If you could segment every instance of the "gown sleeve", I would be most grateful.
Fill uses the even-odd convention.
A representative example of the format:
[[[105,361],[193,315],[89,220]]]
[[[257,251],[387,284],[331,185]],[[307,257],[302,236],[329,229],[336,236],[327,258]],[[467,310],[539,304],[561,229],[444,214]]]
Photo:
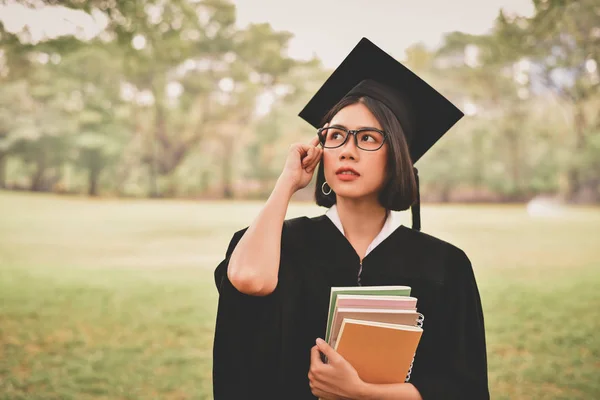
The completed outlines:
[[[216,400],[224,399],[261,398],[270,398],[271,391],[276,392],[277,372],[273,367],[276,363],[278,347],[278,334],[280,314],[279,299],[279,286],[268,296],[251,296],[238,291],[227,278],[227,269],[230,258],[237,244],[247,229],[247,228],[235,233],[229,244],[225,258],[215,269],[215,283],[219,294],[213,348],[213,395]]]
[[[427,366],[423,366],[426,373],[414,375],[410,382],[417,388],[424,400],[437,399],[489,399],[486,347],[483,313],[479,293],[470,260],[462,250],[453,247],[447,259],[448,276],[442,290],[442,319],[428,326],[426,314],[423,329],[435,329],[435,348]],[[415,369],[419,367],[415,359]]]

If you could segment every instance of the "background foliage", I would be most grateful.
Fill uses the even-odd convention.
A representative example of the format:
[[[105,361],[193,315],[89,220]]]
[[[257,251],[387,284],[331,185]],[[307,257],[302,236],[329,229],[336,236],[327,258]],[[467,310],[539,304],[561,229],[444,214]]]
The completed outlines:
[[[252,24],[243,29],[236,27],[235,7],[225,0],[188,1],[139,0],[85,1],[72,0],[59,2],[62,6],[79,10],[107,23],[104,29],[90,40],[78,34],[33,41],[26,25],[21,32],[7,32],[0,24],[0,187],[18,190],[47,191],[117,196],[243,198],[267,195],[282,166],[288,146],[294,141],[308,141],[315,132],[296,115],[329,74],[318,59],[299,61],[286,56],[291,33],[273,30],[269,24]],[[535,14],[529,18],[499,14],[491,33],[477,36],[456,32],[447,33],[440,48],[429,49],[418,42],[398,57],[468,114],[421,162],[424,199],[443,201],[464,200],[516,201],[542,194],[573,201],[597,202],[600,197],[600,119],[599,115],[600,11],[596,0],[535,0]],[[41,3],[23,1],[33,8]]]

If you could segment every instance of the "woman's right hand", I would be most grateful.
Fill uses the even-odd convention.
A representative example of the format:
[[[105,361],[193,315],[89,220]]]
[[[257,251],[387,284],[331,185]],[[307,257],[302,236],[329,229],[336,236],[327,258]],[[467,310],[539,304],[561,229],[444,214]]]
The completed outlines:
[[[319,137],[315,136],[308,144],[297,143],[290,145],[289,153],[282,173],[280,179],[284,181],[288,184],[292,185],[294,192],[307,186],[311,180],[314,171],[322,157],[323,149],[319,147]]]

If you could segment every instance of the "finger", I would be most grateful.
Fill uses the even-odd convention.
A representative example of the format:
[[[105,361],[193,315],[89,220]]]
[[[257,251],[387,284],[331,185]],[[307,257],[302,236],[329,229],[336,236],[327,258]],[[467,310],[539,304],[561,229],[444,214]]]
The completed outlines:
[[[341,356],[328,344],[322,339],[317,337],[316,342],[319,350],[326,356],[330,363],[333,362],[338,361]]]
[[[315,396],[320,400],[340,400],[341,398],[334,394],[317,388],[314,388],[316,389],[311,390],[314,396]]]
[[[303,156],[307,155],[310,150],[313,149],[313,151],[318,148],[315,146],[313,146],[309,144],[298,144],[298,150],[302,156]]]
[[[309,142],[310,145],[314,147],[318,146],[320,142],[320,139],[318,135],[315,135]]]
[[[318,158],[317,158],[305,168],[305,171],[308,173],[313,173],[313,172],[317,167],[319,163],[320,159]]]
[[[323,365],[323,363],[321,359],[318,346],[313,346],[311,349],[311,367]]]
[[[303,167],[309,172],[315,168],[318,163],[321,159],[322,154],[322,150],[318,148],[312,148],[314,149],[311,153],[311,157],[307,160],[306,164],[303,164]]]
[[[313,148],[311,147],[305,148],[303,145],[303,148],[301,150],[302,158],[303,156],[302,161],[303,163],[307,163],[309,161],[312,154]]]
[[[314,150],[309,150],[309,155],[306,156],[302,161],[302,168],[308,171],[310,167],[314,164],[315,159],[318,159],[316,155],[315,156],[316,151]]]
[[[303,144],[298,144],[297,146],[297,150],[301,156],[303,158],[307,156],[310,149],[314,147],[309,145]]]
[[[331,393],[324,391],[315,388],[311,390],[312,394],[320,400],[336,400],[340,398]]]
[[[307,157],[303,159],[303,167],[307,169],[309,168],[313,168],[317,165],[320,160],[323,153],[322,149],[321,149],[317,147],[311,147],[307,152]]]
[[[322,158],[322,154],[323,154],[322,150],[317,148],[313,160],[312,160],[307,168],[308,171],[311,172],[314,170],[321,160]]]
[[[334,398],[332,394],[322,389],[322,386],[317,382],[311,380],[310,382],[309,380],[309,386],[313,395],[317,396],[320,399],[330,399]]]

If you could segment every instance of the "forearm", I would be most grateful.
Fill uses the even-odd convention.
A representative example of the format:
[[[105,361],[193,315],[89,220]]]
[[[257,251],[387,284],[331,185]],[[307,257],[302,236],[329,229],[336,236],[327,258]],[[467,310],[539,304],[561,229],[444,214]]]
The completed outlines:
[[[360,389],[358,400],[388,400],[386,399],[395,400],[423,400],[417,389],[411,383],[387,384],[376,384],[364,383]]]
[[[294,192],[293,187],[284,180],[280,179],[260,213],[248,228],[233,252],[228,267],[228,278],[236,289],[246,294],[264,296],[272,292],[276,288],[280,257],[280,250],[282,228],[290,199]]]

